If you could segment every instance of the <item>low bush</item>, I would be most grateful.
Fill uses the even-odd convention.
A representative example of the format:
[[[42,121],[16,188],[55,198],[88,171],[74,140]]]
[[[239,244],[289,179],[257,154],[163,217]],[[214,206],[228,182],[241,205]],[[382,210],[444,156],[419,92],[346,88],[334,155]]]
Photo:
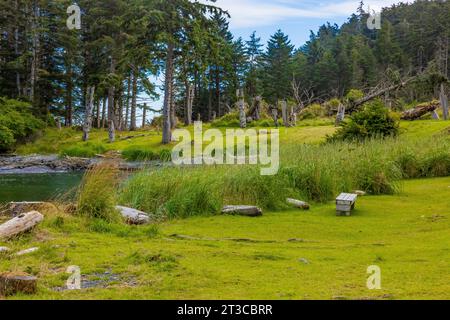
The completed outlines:
[[[298,115],[298,119],[301,120],[314,119],[326,116],[326,110],[322,105],[318,104],[313,104],[302,110],[300,114]]]
[[[379,99],[366,104],[362,110],[353,114],[348,121],[343,122],[342,126],[333,136],[328,138],[328,140],[343,140],[348,141],[357,140],[361,141],[372,138],[385,137],[393,137],[399,135],[399,119],[389,112],[389,111]]]
[[[14,148],[16,142],[22,142],[39,130],[45,127],[45,122],[34,116],[31,111],[31,105],[27,103],[12,99],[0,98],[0,108],[1,112],[0,117],[0,152],[8,151]]]

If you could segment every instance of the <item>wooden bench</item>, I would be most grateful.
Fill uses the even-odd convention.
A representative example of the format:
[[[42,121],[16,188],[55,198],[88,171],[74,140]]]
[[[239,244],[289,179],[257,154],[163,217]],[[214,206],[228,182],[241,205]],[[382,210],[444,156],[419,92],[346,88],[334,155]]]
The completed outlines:
[[[340,216],[350,216],[352,211],[355,207],[356,202],[358,195],[356,194],[342,193],[337,197],[336,202],[336,207],[337,215]]]

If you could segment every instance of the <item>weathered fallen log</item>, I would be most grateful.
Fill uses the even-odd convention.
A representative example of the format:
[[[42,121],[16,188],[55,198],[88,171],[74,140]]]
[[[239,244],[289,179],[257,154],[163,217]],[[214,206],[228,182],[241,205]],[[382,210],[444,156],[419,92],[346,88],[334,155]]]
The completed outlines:
[[[403,120],[416,120],[428,113],[431,113],[438,109],[440,105],[439,101],[434,100],[433,102],[420,104],[414,108],[406,111],[402,113],[401,118]]]
[[[39,250],[39,248],[38,247],[35,247],[27,249],[17,252],[15,255],[17,256],[21,256],[33,253]]]
[[[418,77],[411,77],[401,82],[381,89],[366,96],[351,103],[348,109],[349,113],[354,111],[366,103],[387,93],[391,91],[397,90],[404,87],[413,81]]]
[[[241,205],[237,206],[225,206],[222,210],[222,214],[237,215],[252,217],[255,217],[262,216],[262,210],[259,208],[255,206],[246,206]]]
[[[307,203],[306,202],[294,199],[289,198],[285,200],[288,202],[287,203],[294,206],[294,207],[305,210],[309,210],[310,209],[310,205]]]
[[[24,273],[4,273],[0,275],[0,296],[11,296],[19,293],[28,294],[33,294],[36,292],[37,284],[37,278]]]
[[[128,224],[139,225],[150,223],[152,219],[151,220],[150,215],[144,212],[134,209],[126,207],[120,206],[116,206],[116,208],[121,214]]]
[[[1,225],[0,226],[0,239],[8,239],[32,229],[44,219],[43,215],[36,211],[30,211],[32,212],[25,213],[18,216]]]

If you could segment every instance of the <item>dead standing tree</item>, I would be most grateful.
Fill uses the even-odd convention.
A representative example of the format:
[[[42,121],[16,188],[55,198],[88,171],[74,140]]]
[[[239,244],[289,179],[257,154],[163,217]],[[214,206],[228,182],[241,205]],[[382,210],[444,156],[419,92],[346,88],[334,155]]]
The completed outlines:
[[[83,129],[83,136],[82,140],[86,142],[89,138],[89,133],[91,129],[92,125],[92,115],[94,104],[94,103],[95,86],[91,86],[87,88],[85,113]]]
[[[186,85],[187,90],[186,91],[186,98],[185,105],[186,103],[185,116],[185,125],[191,125],[192,123],[193,104],[195,96],[195,87],[192,85]]]
[[[444,120],[448,120],[449,118],[449,107],[448,98],[445,91],[445,87],[443,83],[441,83],[440,96],[440,103],[443,110],[443,114]]]

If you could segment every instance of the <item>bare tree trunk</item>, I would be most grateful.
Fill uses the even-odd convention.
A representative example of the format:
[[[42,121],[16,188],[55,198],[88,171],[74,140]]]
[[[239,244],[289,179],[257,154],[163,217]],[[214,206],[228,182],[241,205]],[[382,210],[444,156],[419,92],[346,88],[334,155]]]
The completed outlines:
[[[281,102],[282,116],[283,124],[285,127],[289,127],[288,114],[287,106],[287,102],[284,100],[282,101]]]
[[[129,120],[130,105],[131,87],[131,80],[130,75],[127,80],[127,89],[126,108],[124,125],[124,129],[127,128],[128,128]]]
[[[144,103],[143,110],[142,128],[144,128],[146,125],[146,119],[147,105],[148,104]]]
[[[171,128],[174,129],[175,129],[178,123],[176,114],[176,110],[175,99],[174,100],[175,94],[175,89],[176,88],[172,87],[172,98],[170,110],[170,114]]]
[[[130,131],[135,131],[136,129],[136,118],[137,98],[137,86],[138,74],[137,70],[133,67],[132,87],[132,95],[131,112],[131,116]]]
[[[170,117],[171,113],[172,102],[173,96],[172,98],[174,63],[174,45],[170,42],[169,42],[167,51],[165,77],[165,93],[163,111],[163,131],[162,144],[168,144],[172,141],[171,126],[171,121]]]
[[[32,61],[31,65],[30,86],[30,96],[29,94],[30,101],[34,102],[35,98],[36,86],[38,79],[38,74],[37,72],[39,64],[38,60],[39,58],[39,35],[37,29],[38,29],[39,9],[38,4],[35,0],[33,4],[32,33]]]
[[[444,120],[448,120],[449,118],[449,109],[448,98],[445,92],[445,89],[444,84],[441,84],[440,95],[440,102],[443,110],[443,114]]]
[[[109,142],[114,142],[115,140],[115,120],[114,103],[115,89],[114,85],[111,85],[108,90],[108,124],[109,138]],[[113,74],[115,73],[115,61],[114,57],[111,57],[110,68],[110,73]]]
[[[19,56],[19,29],[17,25],[14,31],[14,48],[16,60]],[[16,74],[16,84],[18,95],[17,97],[20,97],[21,95],[22,90],[21,85],[21,80],[20,73],[17,69]],[[15,0],[15,10],[17,13],[19,9],[17,0]]]
[[[104,129],[106,126],[106,116],[107,102],[107,98],[106,96],[103,100],[102,107],[102,122],[101,127]]]
[[[193,110],[192,109],[195,91],[194,86],[190,85],[187,81],[186,84],[186,100],[185,121],[185,125],[191,125],[192,123],[192,114]]]
[[[92,125],[92,112],[94,104],[94,100],[95,88],[94,86],[90,86],[87,90],[86,97],[86,101],[85,116],[83,128],[83,141],[87,141],[89,138],[89,133],[91,129]]]
[[[67,127],[71,127],[72,125],[73,105],[73,96],[72,98],[73,92],[72,71],[72,67],[70,62],[67,71],[67,82],[66,103],[66,109],[65,126]]]
[[[100,98],[98,98],[96,102],[96,128],[99,129],[100,127]]]

